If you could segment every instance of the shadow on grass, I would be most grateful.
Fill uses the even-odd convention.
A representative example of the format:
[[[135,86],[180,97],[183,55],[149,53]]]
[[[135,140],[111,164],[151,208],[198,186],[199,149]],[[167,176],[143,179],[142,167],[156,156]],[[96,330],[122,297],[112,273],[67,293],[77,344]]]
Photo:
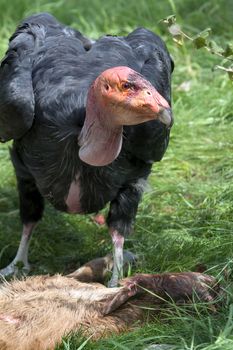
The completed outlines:
[[[99,227],[92,222],[90,216],[86,216],[70,215],[58,212],[47,203],[43,218],[34,231],[29,252],[29,260],[33,268],[32,273],[35,274],[42,273],[69,272],[89,260],[98,256],[104,255],[111,246],[111,242],[106,228]],[[0,189],[0,266],[4,268],[15,256],[21,236],[22,225],[20,221],[17,194],[17,189],[9,187]]]

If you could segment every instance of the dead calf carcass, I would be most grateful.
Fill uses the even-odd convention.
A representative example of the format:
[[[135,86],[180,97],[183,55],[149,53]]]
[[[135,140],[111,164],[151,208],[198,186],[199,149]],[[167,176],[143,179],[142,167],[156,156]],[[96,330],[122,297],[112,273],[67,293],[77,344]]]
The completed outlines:
[[[20,281],[16,280],[9,283],[2,283],[0,290],[0,350],[43,350],[52,349],[61,341],[62,337],[72,331],[80,331],[86,336],[92,335],[94,340],[112,333],[120,333],[131,328],[138,321],[143,322],[148,313],[144,306],[155,306],[154,312],[162,304],[171,299],[175,302],[186,302],[191,300],[194,292],[202,301],[210,301],[215,297],[217,286],[214,278],[200,273],[190,273],[140,274],[122,280],[122,286],[117,288],[108,288],[101,284],[94,281],[101,280],[107,267],[112,264],[110,256],[89,262],[69,276],[40,276],[30,277]]]

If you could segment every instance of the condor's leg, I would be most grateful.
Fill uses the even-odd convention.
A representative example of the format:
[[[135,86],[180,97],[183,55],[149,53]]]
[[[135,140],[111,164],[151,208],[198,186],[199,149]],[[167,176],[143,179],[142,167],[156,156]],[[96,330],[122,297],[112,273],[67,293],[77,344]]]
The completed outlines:
[[[109,229],[110,234],[112,238],[114,262],[113,267],[112,277],[109,283],[108,287],[117,287],[119,279],[123,278],[123,253],[124,239],[132,230],[135,219],[138,206],[143,190],[143,184],[145,184],[145,179],[139,179],[137,183],[131,184],[126,187],[120,191],[115,199],[111,202],[110,206],[110,210],[108,215],[107,222]]]
[[[33,229],[38,221],[41,219],[43,213],[44,205],[43,199],[37,188],[35,183],[32,177],[28,178],[21,178],[17,176],[20,206],[20,214],[21,220],[23,224],[23,229],[21,239],[18,250],[15,257],[11,263],[6,267],[0,270],[0,274],[5,276],[18,273],[18,263],[23,264],[23,271],[28,272],[30,268],[28,261],[28,252],[30,240]]]

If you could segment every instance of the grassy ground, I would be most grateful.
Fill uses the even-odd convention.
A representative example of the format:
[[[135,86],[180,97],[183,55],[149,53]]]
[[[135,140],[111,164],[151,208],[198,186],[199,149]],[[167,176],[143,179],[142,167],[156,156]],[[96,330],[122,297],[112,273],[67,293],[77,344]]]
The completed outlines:
[[[175,60],[176,66],[173,78],[173,106],[176,121],[172,131],[170,146],[162,162],[155,165],[150,180],[150,187],[145,195],[138,212],[135,233],[128,239],[126,246],[142,258],[137,271],[153,272],[194,270],[197,264],[204,264],[210,273],[223,280],[225,269],[229,277],[223,283],[228,292],[225,305],[214,315],[201,311],[201,307],[197,307],[193,313],[174,307],[172,311],[164,314],[163,318],[130,333],[93,343],[89,341],[85,344],[83,339],[76,335],[66,338],[60,349],[144,349],[148,344],[159,343],[173,344],[172,349],[187,350],[231,350],[233,346],[232,296],[233,244],[232,234],[233,214],[233,110],[232,85],[227,77],[219,73],[212,73],[211,68],[218,61],[207,53],[194,51],[188,45],[182,49],[176,48],[158,21],[175,12],[186,30],[193,34],[209,26],[213,28],[215,40],[221,42],[232,38],[233,1],[170,0],[161,2],[149,0],[108,1],[94,0],[87,2],[83,0],[53,1],[35,1],[33,6],[29,0],[16,0],[8,1],[0,0],[0,51],[1,57],[6,49],[7,40],[20,18],[37,11],[49,11],[66,23],[74,26],[92,37],[97,37],[103,33],[125,33],[139,25],[143,25],[163,35]],[[34,267],[34,273],[65,272],[92,258],[107,253],[111,247],[106,228],[97,228],[88,217],[72,216],[58,213],[48,205],[43,220],[37,228],[31,244],[30,259]],[[0,265],[4,266],[14,257],[20,237],[21,226],[18,216],[18,203],[14,173],[8,157],[9,144],[0,146]],[[191,88],[186,92],[182,87],[185,81]]]

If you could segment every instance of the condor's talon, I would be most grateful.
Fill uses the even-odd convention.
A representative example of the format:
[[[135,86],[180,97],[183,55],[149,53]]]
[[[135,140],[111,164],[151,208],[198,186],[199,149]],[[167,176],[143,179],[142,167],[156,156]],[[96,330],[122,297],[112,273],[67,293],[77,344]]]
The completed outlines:
[[[16,272],[15,265],[11,263],[12,264],[10,264],[4,268],[0,270],[0,277],[6,277],[17,274],[14,272]]]
[[[31,270],[30,265],[28,262],[28,252],[30,241],[31,235],[33,230],[36,225],[36,223],[32,222],[30,223],[24,224],[20,243],[18,249],[17,253],[13,261],[6,267],[1,270],[0,271],[0,276],[9,276],[13,275],[16,276],[22,274],[26,274]]]
[[[24,264],[24,263],[20,261],[14,262],[16,261],[12,261],[9,265],[4,268],[0,270],[0,277],[6,277],[22,275],[27,275],[31,270],[31,268],[29,264]]]

